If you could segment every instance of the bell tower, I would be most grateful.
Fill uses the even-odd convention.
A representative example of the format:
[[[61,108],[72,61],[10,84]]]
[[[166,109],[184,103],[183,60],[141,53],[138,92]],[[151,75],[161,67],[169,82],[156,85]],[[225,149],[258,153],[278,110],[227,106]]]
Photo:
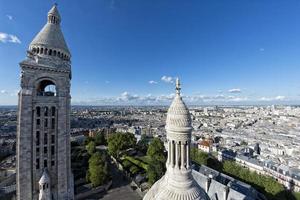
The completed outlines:
[[[48,13],[47,22],[30,44],[27,53],[27,58],[20,63],[21,71],[21,88],[19,92],[18,110],[17,141],[17,200],[35,200],[39,199],[40,187],[39,181],[45,171],[51,182],[47,183],[47,191],[49,191],[50,199],[57,200],[71,200],[74,198],[73,185],[73,176],[71,171],[70,144],[70,102],[71,98],[70,93],[71,69],[71,56],[60,27],[61,18],[57,9],[57,5],[54,5]]]

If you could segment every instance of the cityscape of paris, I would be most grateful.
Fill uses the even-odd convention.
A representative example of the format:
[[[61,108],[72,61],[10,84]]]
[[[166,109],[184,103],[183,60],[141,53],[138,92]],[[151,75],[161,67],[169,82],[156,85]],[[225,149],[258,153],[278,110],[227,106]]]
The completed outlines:
[[[0,0],[0,200],[214,200],[300,200],[300,25],[300,1],[295,0],[92,0],[80,1]]]

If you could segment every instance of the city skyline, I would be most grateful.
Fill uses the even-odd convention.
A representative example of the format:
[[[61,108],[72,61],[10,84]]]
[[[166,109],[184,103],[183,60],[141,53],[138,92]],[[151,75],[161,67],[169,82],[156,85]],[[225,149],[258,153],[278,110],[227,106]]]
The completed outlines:
[[[300,81],[298,77],[300,73],[298,54],[300,50],[299,40],[300,30],[296,25],[297,21],[300,17],[299,9],[300,3],[296,1],[282,2],[276,1],[271,4],[266,1],[220,2],[196,2],[190,3],[179,1],[148,2],[107,0],[98,2],[90,1],[83,4],[69,4],[58,1],[59,10],[65,15],[62,21],[62,27],[67,43],[72,51],[72,105],[168,105],[173,97],[174,79],[180,77],[184,86],[183,97],[188,105],[213,105],[217,104],[232,105],[267,104],[300,104]],[[23,58],[30,42],[45,22],[47,18],[45,14],[54,2],[47,2],[33,1],[28,2],[8,1],[0,1],[0,105],[16,105],[20,70],[18,64]]]

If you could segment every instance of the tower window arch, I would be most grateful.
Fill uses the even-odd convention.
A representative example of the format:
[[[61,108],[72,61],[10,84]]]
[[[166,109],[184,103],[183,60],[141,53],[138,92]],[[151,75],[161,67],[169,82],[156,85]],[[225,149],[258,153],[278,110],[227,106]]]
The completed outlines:
[[[53,51],[53,56],[56,56],[56,50]]]
[[[51,57],[52,53],[52,49],[49,49],[49,54]]]
[[[37,52],[38,55],[39,53],[39,49],[38,47],[36,52]]]
[[[43,52],[44,49],[42,47],[40,53],[43,54],[44,50]]]
[[[56,86],[51,80],[43,80],[38,84],[37,89],[37,95],[40,96],[55,96],[57,95]]]

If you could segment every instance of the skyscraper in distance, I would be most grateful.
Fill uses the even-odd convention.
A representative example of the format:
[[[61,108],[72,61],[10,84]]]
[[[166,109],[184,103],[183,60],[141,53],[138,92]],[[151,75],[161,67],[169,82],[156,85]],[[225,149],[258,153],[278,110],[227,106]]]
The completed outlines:
[[[56,5],[54,5],[48,13],[46,24],[29,45],[26,59],[20,63],[21,71],[21,88],[19,92],[18,111],[17,152],[17,200],[35,200],[39,199],[48,200],[69,200],[74,199],[73,185],[73,176],[71,171],[70,144],[70,102],[71,60],[70,62],[71,55],[66,43],[60,26],[61,18]]]

